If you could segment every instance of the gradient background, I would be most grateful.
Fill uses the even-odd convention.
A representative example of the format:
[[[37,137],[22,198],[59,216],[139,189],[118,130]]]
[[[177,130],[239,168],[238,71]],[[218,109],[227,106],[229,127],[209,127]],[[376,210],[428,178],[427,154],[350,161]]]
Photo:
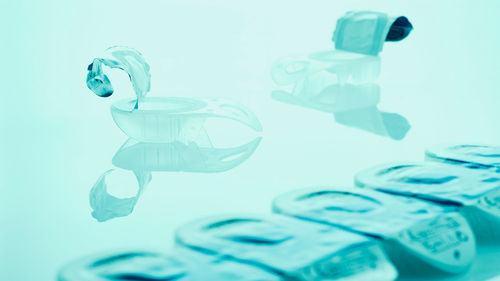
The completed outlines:
[[[500,1],[494,1],[242,1],[37,1],[17,0],[0,3],[1,54],[3,65],[0,71],[2,93],[0,166],[0,281],[53,280],[58,269],[64,264],[80,256],[112,249],[143,248],[167,251],[173,242],[173,232],[177,225],[199,216],[223,212],[269,212],[271,199],[281,193],[299,187],[317,185],[352,185],[352,175],[363,167],[391,160],[422,160],[426,145],[447,141],[475,141],[494,144],[500,144],[499,76],[500,56]],[[124,72],[111,76],[116,93],[110,99],[101,99],[92,94],[85,85],[86,68],[93,58],[111,45],[129,45],[141,51],[151,66],[152,80],[151,96],[229,97],[239,100],[255,112],[264,126],[263,141],[253,156],[239,167],[219,174],[157,173],[130,216],[99,223],[90,216],[89,191],[101,173],[112,167],[111,158],[126,138],[110,118],[109,107],[116,100],[133,96],[132,89]],[[273,86],[269,72],[273,61],[286,55],[307,53],[334,48],[330,40],[337,18],[352,9],[370,9],[408,17],[416,28],[404,42],[386,44],[382,53],[382,74],[378,81],[382,90],[380,109],[404,115],[413,126],[406,138],[399,142],[336,124],[331,115],[275,102],[269,96]],[[490,259],[484,263],[476,263],[467,276],[455,278],[462,280],[484,280],[499,263]],[[221,140],[234,134],[219,128]]]

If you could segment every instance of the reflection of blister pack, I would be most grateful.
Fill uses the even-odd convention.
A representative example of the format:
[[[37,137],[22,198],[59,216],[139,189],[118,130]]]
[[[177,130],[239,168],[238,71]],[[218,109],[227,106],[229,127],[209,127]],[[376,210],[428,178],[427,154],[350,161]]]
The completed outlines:
[[[219,148],[213,147],[212,143],[206,132],[204,127],[196,127],[196,130],[192,129],[189,137],[178,135],[179,139],[168,143],[148,143],[138,142],[132,139],[127,140],[115,154],[112,160],[113,165],[119,169],[111,169],[102,174],[92,188],[89,197],[90,204],[93,210],[92,216],[99,221],[105,221],[113,218],[127,216],[132,212],[143,191],[152,179],[152,172],[157,171],[204,173],[215,173],[227,171],[236,167],[245,161],[253,154],[260,143],[262,137],[258,137],[241,146]],[[108,181],[109,177],[121,172],[120,169],[133,172],[137,180],[137,191],[134,196],[126,198],[119,198],[107,193],[111,186],[120,190],[121,186],[114,186]],[[190,131],[183,128],[177,128],[181,131]]]
[[[372,190],[356,188],[338,188],[319,187],[304,189],[290,192],[275,199],[273,206],[273,211],[302,219],[339,227],[371,237],[382,239],[386,251],[401,272],[415,272],[425,270],[420,264],[424,263],[440,270],[454,273],[466,270],[471,263],[475,255],[475,242],[472,231],[466,221],[456,212],[456,207],[443,207],[430,203],[402,196],[390,195]],[[419,261],[414,261],[413,256]]]
[[[167,255],[141,251],[133,252],[119,252],[110,254],[88,257],[71,263],[62,268],[58,277],[58,281],[105,281],[128,280],[155,280],[190,281],[278,281],[280,278],[263,270],[251,266],[222,259],[216,259],[213,257],[184,249],[175,249]]]
[[[374,240],[334,227],[297,220],[279,215],[264,216],[254,215],[228,215],[210,218],[201,219],[180,227],[177,231],[177,242],[185,246],[218,256],[230,258],[237,261],[254,265],[279,274],[286,280],[318,281],[323,280],[383,280],[394,280],[397,274],[393,266],[386,258],[380,247]]]
[[[203,146],[195,142],[182,143],[177,141],[169,143],[143,143],[130,139],[123,144],[121,148],[117,151],[112,160],[113,165],[119,168],[135,171],[158,171],[181,172],[214,173],[223,172],[234,168],[246,160],[253,154],[260,143],[262,137],[258,137],[247,143],[237,147],[217,148],[210,146]]]
[[[430,162],[401,162],[384,164],[363,170],[356,175],[355,180],[357,185],[376,189],[384,192],[403,195],[432,201],[442,204],[460,206],[460,211],[468,220],[474,230],[476,238],[480,241],[499,241],[500,235],[498,230],[500,222],[496,199],[500,193],[500,176],[488,170],[471,170],[459,166]]]
[[[405,16],[391,17],[384,13],[368,11],[350,11],[337,20],[336,28],[332,39],[335,43],[335,49],[370,55],[377,55],[382,49],[385,41],[400,41],[407,37],[413,28],[412,25]]]

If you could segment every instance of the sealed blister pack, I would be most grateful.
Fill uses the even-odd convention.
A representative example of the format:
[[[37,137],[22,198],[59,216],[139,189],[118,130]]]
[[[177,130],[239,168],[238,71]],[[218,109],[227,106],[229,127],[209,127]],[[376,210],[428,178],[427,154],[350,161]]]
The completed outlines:
[[[456,165],[475,170],[479,169],[495,171],[496,172],[500,172],[500,146],[495,146],[480,144],[440,144],[438,145],[434,145],[427,148],[425,154],[427,160]]]
[[[474,170],[447,164],[432,162],[398,162],[378,165],[361,171],[355,175],[355,182],[358,186],[372,188],[388,193],[403,195],[431,201],[444,205],[451,205],[458,206],[460,211],[467,219],[473,229],[478,242],[498,242],[500,238],[500,215],[499,210],[494,200],[500,192],[500,179],[497,174],[488,170]]]
[[[128,251],[108,253],[86,257],[72,262],[64,266],[58,274],[58,281],[105,281],[128,280],[151,280],[190,281],[280,281],[278,277],[261,269],[251,266],[222,259],[181,248],[175,248],[167,254],[163,254],[146,251]]]
[[[181,245],[220,257],[226,257],[244,263],[251,264],[282,276],[283,280],[311,281],[330,280],[394,280],[398,273],[386,257],[377,241],[364,236],[335,227],[298,220],[280,215],[223,215],[215,217],[200,219],[180,227],[177,231],[176,240]]]
[[[277,197],[273,204],[273,210],[278,213],[288,215],[296,218],[339,227],[370,237],[381,240],[384,248],[400,273],[415,275],[431,275],[436,273],[436,269],[443,272],[454,273],[462,272],[468,269],[475,256],[475,241],[472,231],[464,218],[459,214],[454,206],[444,207],[431,203],[407,197],[387,194],[373,190],[357,188],[315,187],[293,191]]]

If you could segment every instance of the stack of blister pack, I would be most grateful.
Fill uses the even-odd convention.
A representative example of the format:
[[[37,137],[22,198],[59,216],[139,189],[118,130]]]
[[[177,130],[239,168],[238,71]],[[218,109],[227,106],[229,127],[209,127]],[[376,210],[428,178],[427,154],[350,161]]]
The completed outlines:
[[[451,275],[466,272],[474,260],[476,252],[476,237],[478,243],[500,243],[500,149],[473,145],[454,145],[428,148],[427,158],[435,162],[385,164],[364,170],[355,176],[356,187],[347,188],[327,187],[314,187],[290,192],[275,199],[273,203],[274,214],[265,215],[247,214],[223,215],[199,219],[179,227],[176,233],[176,246],[167,254],[138,251],[123,252],[90,257],[68,264],[59,273],[59,281],[115,281],[119,280],[180,281],[311,281],[335,280],[340,281],[391,281],[404,274],[426,276],[437,274]],[[385,41],[396,41],[406,37],[412,26],[405,17],[391,18],[382,13],[351,12],[339,20],[334,36],[335,45],[338,50],[356,52],[354,58],[361,64],[370,64],[377,73],[378,58],[368,55],[377,55]],[[287,65],[294,74],[274,72],[275,81],[294,81],[297,95],[287,99],[294,103],[298,102],[329,111],[333,109],[311,103],[304,95],[310,94],[302,88],[317,70],[329,68],[330,64],[322,60],[334,53],[317,54],[319,61],[311,57],[307,63]],[[337,72],[340,83],[346,80],[339,70],[346,71],[356,80],[370,80],[370,73],[351,74],[352,66],[335,62],[335,67],[328,70]],[[125,144],[122,156],[116,156],[116,163],[127,157],[127,149],[134,146]],[[142,163],[152,171],[155,163]],[[134,107],[134,103],[128,102],[126,108]],[[274,95],[285,100],[285,94]],[[130,170],[144,170],[135,166]],[[122,118],[128,118],[125,109]]]

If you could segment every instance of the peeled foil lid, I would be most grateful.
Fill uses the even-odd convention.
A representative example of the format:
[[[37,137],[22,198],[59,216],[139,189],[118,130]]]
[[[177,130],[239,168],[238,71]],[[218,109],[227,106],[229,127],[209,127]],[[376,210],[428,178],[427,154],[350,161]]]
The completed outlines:
[[[489,192],[500,188],[500,179],[497,174],[490,171],[468,169],[458,166],[432,162],[397,162],[383,164],[368,168],[357,173],[355,177],[355,181],[356,185],[380,190],[385,192],[416,197],[441,203],[459,205],[469,205],[482,196]]]
[[[276,198],[273,203],[273,208],[275,212],[316,222],[333,225],[372,236],[377,236],[381,238],[392,236],[423,221],[436,218],[448,211],[453,211],[457,208],[447,208],[423,201],[402,196],[391,195],[373,190],[357,188],[314,187],[297,190],[287,193]]]
[[[336,28],[332,39],[335,43],[335,49],[370,55],[377,55],[383,48],[384,41],[400,41],[407,37],[413,28],[413,26],[405,16],[392,17],[384,13],[369,11],[350,11],[337,20]]]
[[[474,169],[478,169],[500,168],[500,146],[493,146],[477,144],[442,144],[440,145],[435,145],[427,148],[426,155],[429,159],[462,165],[468,168]]]
[[[302,221],[279,215],[237,215],[225,215],[197,220],[180,227],[177,231],[176,238],[178,243],[185,246],[202,250],[220,256],[229,257],[236,260],[253,264],[284,274],[294,272],[312,265],[319,261],[330,257],[344,250],[369,245],[373,245],[374,241],[360,235],[334,227]]]
[[[67,265],[59,272],[59,281],[102,281],[125,280],[165,280],[188,281],[211,281],[215,280],[222,281],[277,281],[282,279],[275,275],[258,268],[239,263],[214,258],[214,257],[183,249],[176,249],[168,255],[141,251],[129,252],[119,252],[103,254],[87,257],[73,262]]]

